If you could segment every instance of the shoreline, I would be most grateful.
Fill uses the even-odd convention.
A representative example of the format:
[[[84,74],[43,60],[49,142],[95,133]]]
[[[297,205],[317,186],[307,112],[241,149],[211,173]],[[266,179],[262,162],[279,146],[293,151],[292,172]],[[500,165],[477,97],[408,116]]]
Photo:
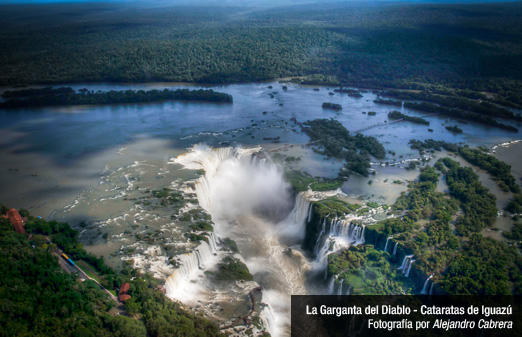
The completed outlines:
[[[223,83],[201,82],[166,81],[144,81],[142,82],[138,81],[134,82],[118,81],[75,81],[55,83],[54,82],[42,83],[34,83],[21,86],[14,86],[0,85],[0,93],[2,93],[9,90],[9,89],[16,90],[39,87],[59,87],[75,85],[97,85],[101,84],[114,85],[152,85],[163,84],[171,86],[179,85],[180,86],[195,86],[208,87],[253,84],[257,84],[270,83],[282,81],[289,81],[296,78],[302,79],[305,76],[294,76],[290,77],[276,78],[267,80],[255,81],[221,82]],[[325,85],[316,85],[319,86],[327,86]]]

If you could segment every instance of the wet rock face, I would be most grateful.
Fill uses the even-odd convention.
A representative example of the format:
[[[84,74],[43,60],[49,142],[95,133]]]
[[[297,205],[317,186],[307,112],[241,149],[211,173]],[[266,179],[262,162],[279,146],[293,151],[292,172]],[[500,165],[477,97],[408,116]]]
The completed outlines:
[[[311,210],[311,215],[308,222],[306,223],[305,230],[305,236],[302,245],[302,249],[307,253],[311,255],[314,254],[314,249],[320,233],[321,231],[323,219],[321,217],[316,211],[316,206],[312,203]]]

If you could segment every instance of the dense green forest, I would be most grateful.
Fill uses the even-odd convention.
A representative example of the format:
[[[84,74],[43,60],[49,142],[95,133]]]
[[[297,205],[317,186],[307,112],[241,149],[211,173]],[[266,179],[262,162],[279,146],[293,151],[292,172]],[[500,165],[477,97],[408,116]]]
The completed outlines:
[[[519,294],[522,290],[522,259],[515,248],[490,238],[486,238],[476,232],[491,224],[496,215],[494,196],[487,193],[472,171],[462,167],[457,162],[445,157],[435,165],[443,171],[428,166],[421,170],[418,181],[411,184],[408,192],[401,195],[392,207],[394,211],[403,212],[404,216],[387,219],[376,225],[377,230],[401,245],[406,252],[415,256],[415,268],[421,272],[424,278],[435,272],[433,279],[443,294]],[[450,196],[436,191],[436,185],[441,174],[446,174],[446,179],[450,188]],[[343,266],[345,262],[336,257],[332,259],[332,269],[337,264]],[[518,237],[520,227],[515,227],[514,231],[506,236]],[[405,281],[400,275],[395,275],[394,281]],[[456,217],[459,208],[463,210],[463,214]]]
[[[418,149],[421,154],[429,150],[441,151],[443,149],[448,151],[457,153],[470,163],[488,172],[490,176],[494,179],[502,190],[506,192],[510,191],[517,194],[521,192],[521,188],[514,177],[511,173],[511,166],[486,153],[482,150],[476,148],[474,149],[467,146],[461,146],[443,141],[436,141],[432,139],[421,141],[412,139],[409,146],[413,149]],[[519,213],[515,211],[511,213]]]
[[[147,91],[141,90],[136,91],[132,90],[118,91],[90,91],[86,89],[80,89],[78,93],[70,88],[59,88],[55,89],[45,88],[40,89],[30,89],[15,91],[8,91],[2,95],[5,97],[13,97],[4,102],[0,102],[0,108],[9,109],[29,107],[37,107],[57,105],[86,105],[109,104],[124,104],[133,103],[154,102],[170,100],[178,100],[201,101],[230,103],[234,100],[231,95],[223,93],[215,92],[212,89],[206,90],[201,89],[197,90],[181,89],[173,90],[166,89],[162,90],[151,90]]]
[[[334,282],[339,286],[345,283],[343,294],[349,289],[351,295],[371,294],[374,295],[388,295],[411,294],[411,285],[409,286],[402,280],[396,280],[397,272],[388,260],[389,254],[380,250],[376,250],[372,245],[362,245],[348,248],[332,254],[328,258],[328,274],[332,277],[337,277]],[[339,283],[342,279],[343,283]]]
[[[404,107],[422,111],[444,115],[464,120],[468,120],[489,126],[501,128],[509,131],[518,132],[518,129],[512,125],[499,122],[497,120],[490,116],[483,115],[473,112],[466,111],[458,108],[452,108],[439,105],[433,103],[421,102],[404,102]],[[379,98],[379,99],[374,100],[375,103],[396,106],[401,106],[403,102],[399,101]]]
[[[494,93],[492,100],[503,105],[522,106],[521,82],[522,78],[522,28],[520,24],[522,4],[516,2],[495,4],[402,4],[384,3],[378,7],[361,3],[310,4],[266,9],[224,6],[142,7],[114,3],[42,5],[32,7],[22,6],[3,6],[0,16],[0,85],[12,85],[106,81],[131,82],[160,81],[179,81],[215,83],[264,80],[292,76],[308,76],[304,82],[363,87],[380,87],[414,89],[451,88],[466,96],[467,90]]]
[[[506,109],[502,108],[491,102],[491,100],[488,96],[478,93],[473,92],[474,95],[472,96],[461,90],[442,90],[435,90],[420,92],[420,93],[408,91],[409,92],[402,91],[390,90],[383,93],[386,96],[394,97],[398,99],[422,101],[433,103],[449,108],[459,109],[476,113],[482,115],[510,119],[517,121],[522,121],[522,116]],[[460,96],[462,95],[468,95],[469,98]]]
[[[67,224],[33,218],[25,211],[21,211],[22,215],[30,216],[25,229],[33,235],[15,233],[8,219],[0,219],[0,311],[1,336],[83,336],[87,337],[116,336],[216,336],[220,335],[216,326],[205,319],[191,315],[169,299],[157,288],[159,281],[134,269],[127,265],[120,271],[116,271],[106,266],[102,258],[98,258],[86,252],[77,240],[78,232],[70,228]],[[89,280],[81,282],[73,275],[64,273],[58,264],[57,259],[53,252],[57,245],[76,260],[81,259],[93,266],[108,289],[115,289],[125,282],[130,282],[131,288],[129,292],[132,298],[126,302],[125,311],[121,314],[114,308],[115,304],[97,284]],[[2,214],[8,210],[1,205]],[[50,238],[52,243],[46,241],[46,236]]]
[[[484,152],[479,149],[472,149],[468,147],[459,147],[458,153],[469,162],[487,171],[498,183],[501,188],[505,191],[510,191],[514,193],[520,193],[521,189],[514,178],[511,173],[511,166]]]
[[[477,232],[492,225],[496,219],[497,215],[496,202],[496,196],[488,192],[487,188],[483,186],[479,180],[478,175],[474,173],[472,169],[468,167],[463,167],[457,162],[449,158],[444,158],[440,161],[449,169],[446,172],[446,182],[449,188],[450,194],[461,202],[460,206],[466,215],[459,216],[455,224],[457,235],[467,236],[472,232]]]

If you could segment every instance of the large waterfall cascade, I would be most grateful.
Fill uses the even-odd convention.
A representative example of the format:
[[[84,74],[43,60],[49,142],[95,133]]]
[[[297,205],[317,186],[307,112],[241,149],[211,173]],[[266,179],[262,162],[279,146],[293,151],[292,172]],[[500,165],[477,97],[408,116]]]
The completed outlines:
[[[187,191],[196,194],[201,207],[211,215],[214,222],[214,233],[208,244],[203,243],[195,249],[193,253],[182,257],[181,266],[167,279],[167,295],[182,301],[190,297],[198,300],[206,293],[203,269],[211,269],[220,260],[221,250],[214,256],[211,248],[216,247],[220,237],[228,237],[236,242],[243,260],[256,280],[264,289],[260,317],[265,327],[273,336],[286,335],[289,325],[290,294],[306,294],[305,277],[309,265],[303,254],[296,248],[299,241],[304,237],[305,227],[312,215],[311,191],[298,193],[292,208],[292,195],[288,184],[284,179],[282,170],[268,160],[255,154],[262,148],[243,149],[239,148],[211,148],[207,146],[197,145],[186,154],[173,159],[170,164],[179,164],[188,169],[206,171]]]
[[[214,235],[209,238],[210,246],[207,242],[203,241],[190,253],[182,255],[179,259],[180,266],[167,278],[165,285],[167,296],[181,301],[185,303],[192,303],[194,300],[194,295],[201,291],[201,287],[197,287],[195,281],[203,275],[204,270],[214,265],[221,259],[217,252],[217,243]]]
[[[351,220],[349,216],[344,219],[334,218],[330,221],[328,233],[326,230],[327,217],[324,218],[321,231],[316,243],[315,248],[316,260],[321,268],[325,268],[327,264],[328,255],[342,248],[346,248],[352,245],[364,244],[365,240],[364,237],[365,225],[359,224]]]

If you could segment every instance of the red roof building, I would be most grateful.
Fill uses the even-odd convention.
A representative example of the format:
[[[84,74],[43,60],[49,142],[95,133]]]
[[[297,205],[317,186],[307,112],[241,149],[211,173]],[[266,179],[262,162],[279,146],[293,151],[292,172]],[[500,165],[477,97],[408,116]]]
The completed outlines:
[[[16,209],[12,208],[7,211],[7,216],[13,226],[15,231],[19,233],[26,233],[24,226],[24,224],[22,218],[19,213]]]
[[[130,299],[131,297],[130,295],[126,294],[120,294],[119,297],[120,302],[124,302]]]
[[[131,296],[127,294],[130,289],[130,285],[129,283],[125,283],[121,285],[119,292],[119,299],[122,303],[123,302],[131,298]]]

